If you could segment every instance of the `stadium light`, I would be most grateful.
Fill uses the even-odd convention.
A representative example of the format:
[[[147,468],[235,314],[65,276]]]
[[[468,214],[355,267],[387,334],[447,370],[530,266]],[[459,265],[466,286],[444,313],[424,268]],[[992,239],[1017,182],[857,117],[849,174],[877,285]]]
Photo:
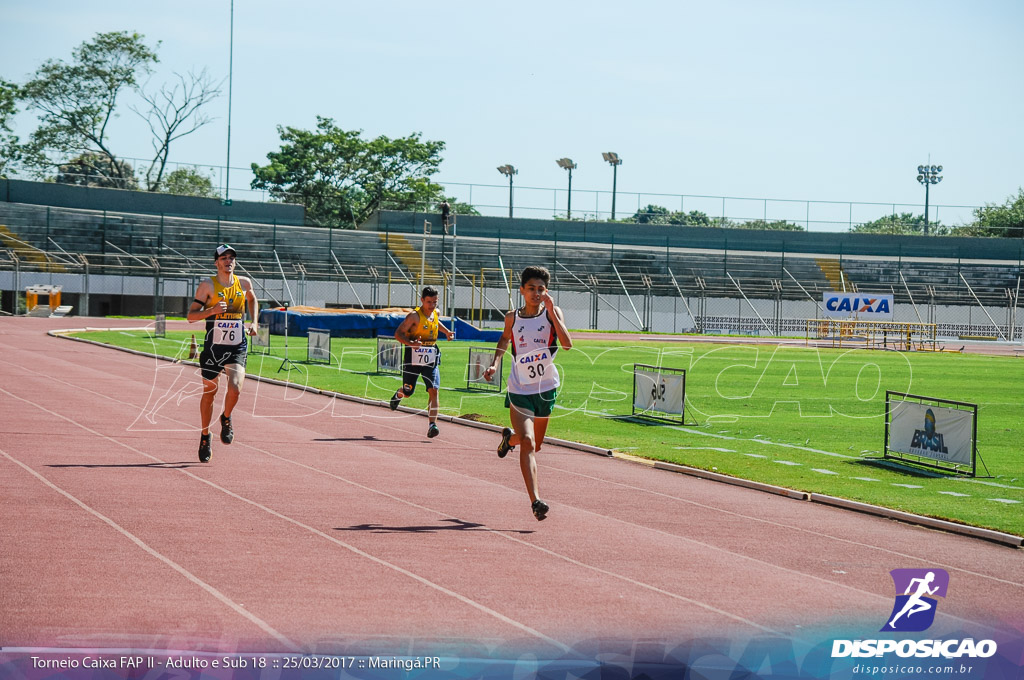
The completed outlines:
[[[225,181],[225,195],[222,204],[228,206],[233,205],[230,196],[230,156],[231,116],[232,90],[233,60],[233,0],[231,0],[230,9],[229,48],[229,84],[228,105],[227,128],[226,174]]]
[[[568,171],[568,192],[567,215],[567,219],[571,219],[571,196],[572,174],[573,169],[577,168],[577,164],[568,158],[561,158],[556,161],[558,166]]]
[[[498,166],[497,169],[501,174],[508,176],[509,180],[509,218],[513,218],[513,176],[519,172],[510,164],[505,164],[507,165]]]
[[[924,234],[929,235],[929,190],[931,185],[937,184],[942,181],[943,177],[937,173],[943,172],[943,166],[939,165],[919,165],[917,169],[918,171],[917,181],[925,186],[926,192]]]
[[[611,221],[615,220],[616,191],[617,177],[617,167],[622,164],[622,160],[615,152],[603,152],[602,156],[605,161],[612,165],[613,169],[613,189],[611,213]]]

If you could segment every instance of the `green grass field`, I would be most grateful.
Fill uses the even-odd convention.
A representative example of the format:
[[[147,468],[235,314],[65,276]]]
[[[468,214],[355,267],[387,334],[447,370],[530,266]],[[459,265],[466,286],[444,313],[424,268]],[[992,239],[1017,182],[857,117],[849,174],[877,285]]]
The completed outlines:
[[[571,351],[558,353],[563,384],[548,434],[647,458],[673,462],[795,489],[826,494],[1024,535],[1024,466],[1020,443],[1024,437],[1024,361],[1013,357],[707,344],[580,340]],[[912,467],[881,464],[885,390],[894,390],[979,404],[978,451],[992,477],[979,462],[977,479],[958,478]],[[376,374],[376,340],[334,338],[332,342],[333,365],[306,365],[289,373],[293,381],[361,397],[387,400],[399,385],[398,377]],[[687,409],[685,426],[631,420],[633,362],[687,369]],[[442,343],[442,412],[506,425],[508,418],[503,395],[466,390],[467,343]],[[142,330],[80,333],[100,342],[170,356],[186,356],[190,332],[168,331],[168,338],[154,339]],[[274,336],[271,356],[249,355],[248,373],[281,378],[283,338]],[[289,358],[299,363],[306,359],[305,338],[290,338]],[[421,383],[406,405],[424,407],[427,399]]]

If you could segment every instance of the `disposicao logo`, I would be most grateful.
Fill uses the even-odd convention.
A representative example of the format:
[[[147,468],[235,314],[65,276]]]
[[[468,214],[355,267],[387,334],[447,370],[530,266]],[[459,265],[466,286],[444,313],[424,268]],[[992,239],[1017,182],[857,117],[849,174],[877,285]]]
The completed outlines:
[[[895,603],[887,623],[880,631],[920,632],[929,628],[933,623],[938,601],[932,596],[945,597],[948,589],[949,575],[945,570],[935,568],[931,569],[894,569],[890,573],[896,589]]]
[[[894,605],[885,625],[881,628],[881,632],[918,632],[926,630],[932,625],[937,611],[938,597],[946,598],[949,584],[949,575],[944,569],[930,568],[926,569],[895,569],[890,572],[896,592]],[[832,658],[851,657],[880,657],[893,652],[899,657],[938,658],[989,658],[997,652],[997,644],[992,640],[975,641],[971,638],[959,639],[903,639],[833,640]]]

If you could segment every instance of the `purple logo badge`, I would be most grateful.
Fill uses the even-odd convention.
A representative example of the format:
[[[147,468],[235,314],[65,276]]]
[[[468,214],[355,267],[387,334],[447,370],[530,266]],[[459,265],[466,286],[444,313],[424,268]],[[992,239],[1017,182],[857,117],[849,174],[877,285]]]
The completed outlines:
[[[949,581],[949,576],[946,570],[935,568],[929,569],[895,569],[890,572],[895,588],[896,594],[894,606],[887,623],[880,631],[918,632],[926,630],[932,625],[936,611],[937,601],[934,596],[946,597]]]

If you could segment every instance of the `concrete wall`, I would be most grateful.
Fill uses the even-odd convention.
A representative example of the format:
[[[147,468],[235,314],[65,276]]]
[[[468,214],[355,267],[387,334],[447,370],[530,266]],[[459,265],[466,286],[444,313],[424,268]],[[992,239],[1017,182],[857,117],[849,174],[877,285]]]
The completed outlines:
[[[304,224],[304,207],[300,205],[235,201],[230,206],[222,205],[220,199],[202,198],[136,191],[79,186],[19,180],[0,180],[0,201],[50,206],[148,214],[199,217],[203,218],[299,225]]]

